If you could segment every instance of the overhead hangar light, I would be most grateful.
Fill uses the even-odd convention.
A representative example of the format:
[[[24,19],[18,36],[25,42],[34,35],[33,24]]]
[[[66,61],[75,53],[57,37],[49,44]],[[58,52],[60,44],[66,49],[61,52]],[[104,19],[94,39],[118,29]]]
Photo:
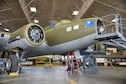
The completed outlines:
[[[3,23],[0,23],[0,27],[2,24]]]
[[[34,23],[39,23],[39,20],[35,19],[37,20],[34,20]]]
[[[4,31],[9,32],[10,30],[6,28],[5,27]]]
[[[37,11],[35,7],[30,7],[30,11],[32,12],[36,12]]]
[[[78,15],[79,13],[79,11],[73,11],[72,15]]]

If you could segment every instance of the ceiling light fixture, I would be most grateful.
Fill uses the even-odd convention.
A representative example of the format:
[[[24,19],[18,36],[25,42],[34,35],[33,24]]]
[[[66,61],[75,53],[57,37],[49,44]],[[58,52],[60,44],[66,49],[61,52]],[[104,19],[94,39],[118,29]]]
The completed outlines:
[[[0,27],[2,24],[3,23],[0,23]]]
[[[39,23],[39,20],[35,19],[37,20],[34,20],[34,23]]]
[[[30,11],[32,12],[36,12],[37,11],[35,7],[30,7]]]
[[[6,28],[5,27],[4,31],[9,32],[10,30]]]
[[[72,15],[78,15],[79,13],[79,11],[73,11]]]

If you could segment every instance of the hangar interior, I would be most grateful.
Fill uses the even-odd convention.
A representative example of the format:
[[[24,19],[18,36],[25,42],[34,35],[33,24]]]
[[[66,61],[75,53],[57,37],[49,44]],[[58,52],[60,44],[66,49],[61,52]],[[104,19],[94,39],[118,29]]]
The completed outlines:
[[[0,59],[0,84],[18,84],[22,83],[27,84],[33,84],[37,83],[50,84],[91,84],[91,83],[98,84],[125,84],[126,82],[126,47],[125,41],[121,41],[119,45],[122,47],[108,46],[107,44],[107,47],[102,45],[101,43],[98,43],[94,46],[98,48],[99,50],[99,45],[103,47],[102,50],[103,52],[105,47],[106,49],[105,53],[95,54],[96,58],[92,58],[92,54],[88,56],[89,59],[85,58],[87,62],[86,61],[85,66],[81,67],[80,66],[78,61],[83,60],[81,56],[80,55],[80,60],[79,60],[73,61],[74,57],[75,54],[79,55],[81,54],[77,54],[82,51],[80,51],[70,52],[66,54],[58,55],[53,54],[53,55],[34,57],[28,58],[28,61],[23,62],[21,63],[22,67],[21,69],[21,73],[7,73],[6,70],[3,70],[2,61],[3,61],[2,56]],[[111,32],[112,30],[111,25],[108,24],[113,24],[114,19],[115,20],[119,20],[114,17],[110,17],[102,18],[108,15],[117,14],[121,16],[122,24],[121,23],[122,29],[122,34],[125,38],[126,36],[126,0],[0,0],[0,31],[7,32],[12,33],[19,29],[21,27],[25,25],[30,23],[34,23],[38,24],[42,27],[44,31],[49,30],[49,29],[50,28],[46,26],[52,25],[52,23],[57,23],[62,20],[71,21],[79,21],[80,19],[89,18],[101,18],[107,28],[106,30],[107,32]],[[69,63],[68,58],[72,59],[72,62],[77,64],[76,65],[76,70],[71,68],[72,69],[68,70]],[[92,46],[88,46],[87,50],[91,48],[92,48]],[[91,63],[91,64],[92,65],[88,66],[87,65]],[[74,67],[75,65],[71,65],[71,67]],[[87,71],[83,70],[87,68]],[[1,32],[0,32],[1,36],[2,38],[2,36]],[[0,37],[0,41],[2,40]],[[124,42],[124,46],[122,45]],[[0,55],[2,55],[1,52]],[[109,25],[110,27],[107,26]]]
[[[81,1],[75,0],[66,0],[68,1],[53,0],[49,1],[45,0],[41,1],[42,0],[13,0],[15,1],[7,0],[1,0],[0,7],[1,8],[0,13],[0,20],[3,25],[1,26],[0,30],[3,31],[5,31],[1,29],[7,28],[5,27],[9,28],[10,32],[12,32],[16,30],[22,26],[28,23],[33,22],[37,19],[38,21],[39,19],[39,24],[43,27],[49,26],[50,22],[55,21],[57,22],[58,21],[66,19],[67,20],[73,20],[85,18],[94,17],[101,17],[110,14],[117,14],[117,13],[121,15],[123,19],[124,17],[125,19],[125,13],[126,9],[125,2],[126,4],[125,0],[115,0],[117,1],[111,0],[89,0],[91,1],[85,0],[79,0]],[[32,12],[30,11],[30,7],[36,7],[36,12]],[[73,11],[79,11],[79,14],[75,16],[76,15],[72,15]],[[125,24],[124,26],[124,32],[125,30]],[[107,20],[108,19],[104,20],[107,21]]]

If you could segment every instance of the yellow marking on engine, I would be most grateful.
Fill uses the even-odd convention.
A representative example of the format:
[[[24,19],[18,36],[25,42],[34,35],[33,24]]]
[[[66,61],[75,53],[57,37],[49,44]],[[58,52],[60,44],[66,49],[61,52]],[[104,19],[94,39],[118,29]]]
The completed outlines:
[[[14,52],[18,52],[20,50],[18,49],[20,48],[16,47],[12,49]]]

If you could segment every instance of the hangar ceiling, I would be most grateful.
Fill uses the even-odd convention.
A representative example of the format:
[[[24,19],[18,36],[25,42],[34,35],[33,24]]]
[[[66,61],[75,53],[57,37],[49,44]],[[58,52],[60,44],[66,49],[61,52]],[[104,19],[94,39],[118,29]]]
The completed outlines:
[[[124,18],[126,18],[126,0],[0,0],[0,22],[2,25],[0,26],[0,30],[3,31],[5,27],[6,28],[10,29],[10,32],[12,32],[16,30],[22,26],[28,23],[32,22],[36,19],[39,20],[39,24],[43,27],[47,26],[51,23],[49,22],[62,20],[64,19],[73,20],[90,17],[99,17],[104,16],[108,14],[118,13]],[[30,11],[30,7],[36,7],[37,11],[36,12],[32,12]],[[79,14],[76,16],[72,15],[73,11],[74,11],[77,10],[79,11]],[[123,27],[125,32],[125,24]]]

